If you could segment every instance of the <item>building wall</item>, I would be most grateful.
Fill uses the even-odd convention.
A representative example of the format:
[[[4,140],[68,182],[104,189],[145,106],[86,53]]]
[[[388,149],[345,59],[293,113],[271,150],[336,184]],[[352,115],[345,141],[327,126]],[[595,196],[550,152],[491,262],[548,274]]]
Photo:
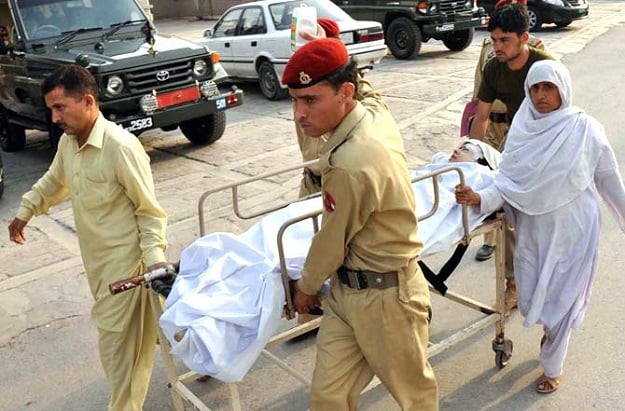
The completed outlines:
[[[150,0],[152,5],[152,12],[155,19],[190,17],[207,18],[205,19],[217,18],[230,7],[250,0]]]

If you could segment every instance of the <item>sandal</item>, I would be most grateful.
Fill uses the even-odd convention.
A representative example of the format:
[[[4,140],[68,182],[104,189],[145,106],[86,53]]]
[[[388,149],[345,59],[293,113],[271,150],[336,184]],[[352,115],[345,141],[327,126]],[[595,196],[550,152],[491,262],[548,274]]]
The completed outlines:
[[[558,389],[561,383],[560,378],[554,378],[548,377],[543,374],[538,383],[536,387],[537,392],[545,394],[554,392]]]

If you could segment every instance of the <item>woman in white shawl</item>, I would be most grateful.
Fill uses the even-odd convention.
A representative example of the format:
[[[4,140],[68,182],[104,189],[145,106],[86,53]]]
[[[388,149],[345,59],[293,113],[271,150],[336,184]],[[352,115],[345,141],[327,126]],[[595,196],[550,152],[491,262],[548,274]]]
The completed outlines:
[[[499,171],[492,186],[477,192],[468,187],[457,187],[456,198],[458,203],[479,206],[481,212],[492,212],[503,206],[510,224],[515,227],[517,242],[514,258],[515,275],[519,297],[519,310],[525,318],[524,327],[541,324],[544,332],[541,342],[540,362],[545,370],[536,387],[539,393],[551,393],[559,387],[565,357],[572,329],[580,326],[590,298],[592,282],[596,271],[600,222],[598,194],[602,197],[623,231],[625,231],[625,192],[614,153],[600,124],[582,110],[572,105],[572,86],[569,73],[565,66],[555,61],[541,61],[534,64],[529,71],[525,83],[526,97],[512,123]]]

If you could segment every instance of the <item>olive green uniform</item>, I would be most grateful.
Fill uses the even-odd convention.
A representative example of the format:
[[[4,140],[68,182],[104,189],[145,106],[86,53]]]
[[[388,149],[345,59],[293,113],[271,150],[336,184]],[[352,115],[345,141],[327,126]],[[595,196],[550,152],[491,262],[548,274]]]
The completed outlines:
[[[330,292],[324,303],[324,314],[317,340],[317,355],[312,384],[311,411],[356,410],[360,393],[376,374],[404,410],[438,410],[438,390],[433,371],[426,357],[430,297],[427,284],[415,261],[423,246],[417,236],[417,220],[415,214],[415,200],[409,177],[401,135],[386,105],[376,98],[365,98],[347,115],[320,149],[320,167],[324,207],[322,227],[314,237],[298,286],[307,295],[315,295],[326,279],[332,278]],[[397,278],[397,285],[381,288],[356,289],[340,282],[336,274],[341,265],[353,270],[367,270]]]

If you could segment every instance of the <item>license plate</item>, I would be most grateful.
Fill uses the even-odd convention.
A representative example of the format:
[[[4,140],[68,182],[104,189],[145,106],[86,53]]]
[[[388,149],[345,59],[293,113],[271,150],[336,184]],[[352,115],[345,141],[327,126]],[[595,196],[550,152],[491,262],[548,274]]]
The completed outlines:
[[[340,40],[346,45],[355,43],[354,42],[354,33],[352,32],[348,32],[344,33],[340,33],[339,36]]]
[[[131,132],[140,130],[150,128],[153,126],[153,122],[152,117],[146,117],[138,119],[132,120],[129,122],[127,127],[124,129],[130,132]]]
[[[197,86],[192,86],[186,88],[174,91],[164,93],[157,95],[158,108],[163,108],[197,100],[200,99],[200,93]]]
[[[447,24],[443,24],[436,27],[436,31],[439,32],[453,31],[455,27],[454,23],[445,23]]]

